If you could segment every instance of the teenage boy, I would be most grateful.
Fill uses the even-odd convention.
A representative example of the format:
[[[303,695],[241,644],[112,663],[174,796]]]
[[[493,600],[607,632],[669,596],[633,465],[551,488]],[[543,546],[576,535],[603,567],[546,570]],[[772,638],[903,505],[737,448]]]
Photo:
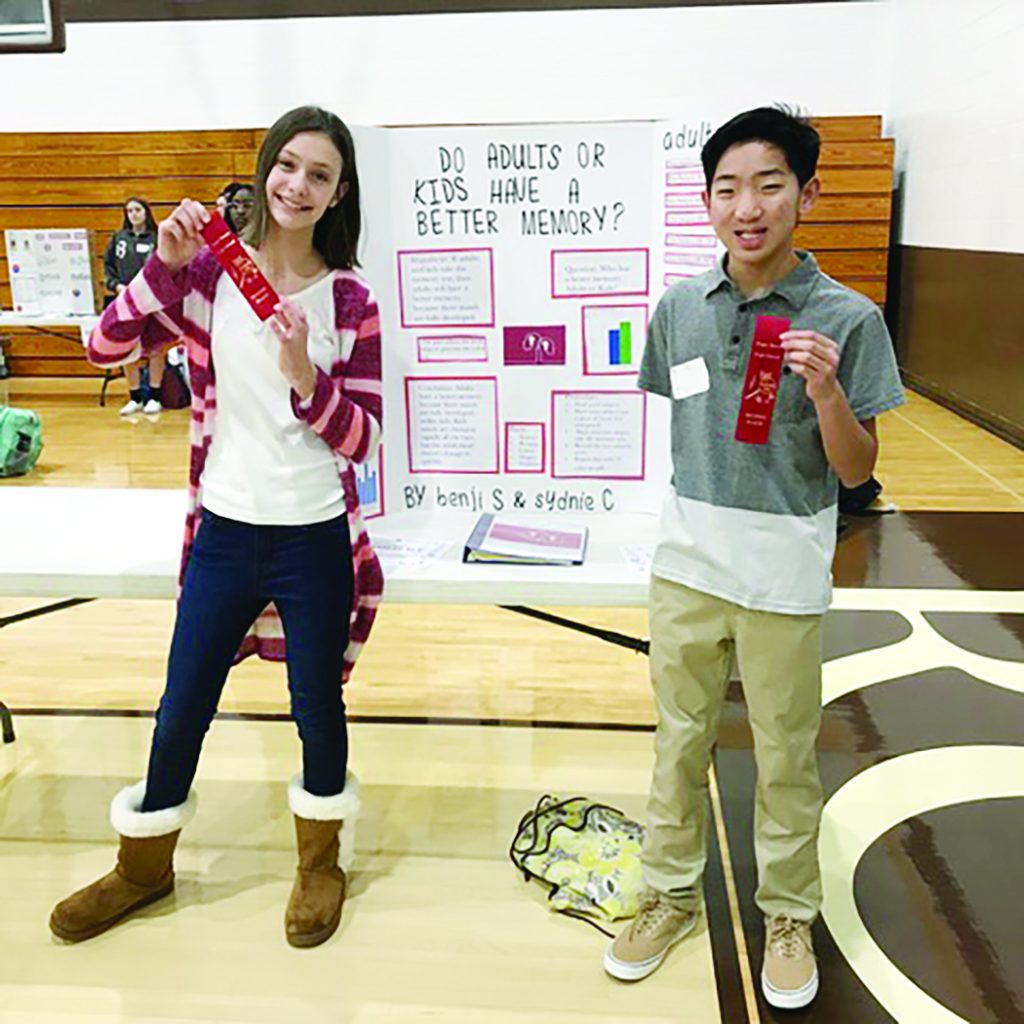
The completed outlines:
[[[875,416],[904,402],[890,338],[875,304],[821,273],[812,254],[794,249],[794,231],[818,195],[819,134],[807,121],[783,108],[760,108],[740,114],[717,130],[702,150],[708,216],[727,253],[718,267],[668,290],[653,315],[639,379],[640,388],[672,399],[672,483],[663,508],[650,592],[651,672],[659,720],[643,864],[648,892],[640,911],[605,953],[605,970],[621,980],[637,980],[651,973],[697,922],[706,842],[709,759],[735,652],[751,723],[758,776],[754,823],[758,884],[755,900],[766,919],[766,951],[762,974],[763,995],[773,1007],[800,1008],[815,998],[819,983],[810,930],[822,900],[816,841],[823,801],[815,750],[821,715],[821,620],[831,598],[830,568],[836,539],[837,479],[852,487],[870,478],[877,458]]]

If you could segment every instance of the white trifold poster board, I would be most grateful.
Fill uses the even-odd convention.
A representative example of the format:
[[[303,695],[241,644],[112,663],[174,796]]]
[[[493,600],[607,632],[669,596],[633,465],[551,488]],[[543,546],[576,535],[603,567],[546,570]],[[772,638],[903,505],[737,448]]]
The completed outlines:
[[[670,479],[668,401],[639,391],[636,384],[649,318],[668,284],[706,271],[720,251],[700,199],[704,184],[698,155],[713,126],[703,119],[694,123],[652,122],[359,129],[356,134],[365,219],[364,270],[377,294],[382,316],[385,427],[382,464],[368,469],[383,505],[370,512],[427,511],[594,514],[657,511]]]
[[[48,316],[87,315],[95,312],[92,272],[87,231],[83,229],[48,229],[14,230],[9,229],[4,232],[12,295],[13,310],[16,314],[30,316]]]

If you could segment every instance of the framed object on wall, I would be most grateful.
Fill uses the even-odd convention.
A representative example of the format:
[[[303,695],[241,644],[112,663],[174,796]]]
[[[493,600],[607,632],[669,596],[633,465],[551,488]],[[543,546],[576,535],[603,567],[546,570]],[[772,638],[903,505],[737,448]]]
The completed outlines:
[[[0,0],[0,53],[37,52],[63,52],[65,47],[64,24],[59,0]]]

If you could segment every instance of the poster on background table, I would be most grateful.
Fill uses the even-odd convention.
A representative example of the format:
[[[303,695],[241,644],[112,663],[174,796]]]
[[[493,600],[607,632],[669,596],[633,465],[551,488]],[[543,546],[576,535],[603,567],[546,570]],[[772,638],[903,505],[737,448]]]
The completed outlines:
[[[635,386],[650,315],[660,294],[662,197],[652,186],[665,177],[655,122],[363,129],[357,142],[362,162],[386,169],[363,188],[368,234],[364,266],[377,291],[382,314],[387,452],[385,472],[387,510],[596,514],[656,511],[669,479],[668,403],[653,399]]]
[[[89,315],[95,312],[92,274],[87,231],[78,229],[10,230],[4,232],[14,313],[28,316],[46,316]]]

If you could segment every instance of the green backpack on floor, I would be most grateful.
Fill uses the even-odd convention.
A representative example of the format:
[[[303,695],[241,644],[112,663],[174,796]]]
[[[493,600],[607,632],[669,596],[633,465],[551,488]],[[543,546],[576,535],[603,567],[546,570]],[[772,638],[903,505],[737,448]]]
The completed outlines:
[[[640,858],[644,828],[615,808],[578,796],[566,799],[546,794],[520,821],[509,852],[511,860],[527,880],[537,880],[548,886],[551,908],[561,913],[582,919],[607,935],[612,934],[600,925],[636,915],[644,888]]]
[[[30,471],[36,463],[42,448],[42,426],[40,416],[33,411],[0,406],[0,477],[6,477],[22,475]]]

